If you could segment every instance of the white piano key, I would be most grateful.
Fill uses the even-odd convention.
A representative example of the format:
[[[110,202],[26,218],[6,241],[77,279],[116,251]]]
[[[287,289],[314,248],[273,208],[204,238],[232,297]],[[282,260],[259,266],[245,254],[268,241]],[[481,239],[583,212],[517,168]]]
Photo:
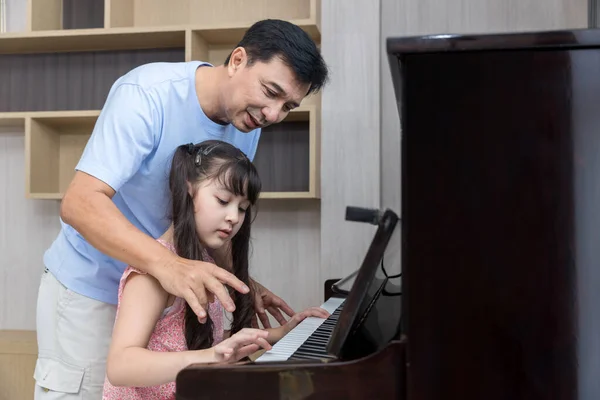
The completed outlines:
[[[275,344],[272,349],[266,352],[254,361],[261,362],[284,361],[290,358],[293,353],[300,347],[325,320],[321,318],[309,317],[304,320],[289,333]],[[345,301],[345,299],[332,297],[320,306],[331,314]]]

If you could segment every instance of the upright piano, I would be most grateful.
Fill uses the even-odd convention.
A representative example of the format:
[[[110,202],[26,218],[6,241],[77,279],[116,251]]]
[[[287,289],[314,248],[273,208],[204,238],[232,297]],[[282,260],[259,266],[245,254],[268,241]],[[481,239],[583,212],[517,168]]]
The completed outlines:
[[[363,261],[354,274],[334,285],[334,295],[322,305],[333,313],[329,320],[306,320],[260,358],[231,365],[191,365],[180,372],[176,382],[178,399],[251,399],[556,400],[600,400],[600,30],[578,30],[476,35],[436,35],[387,39],[387,49],[402,130],[401,188],[402,198],[400,217],[392,210],[363,210],[358,218],[378,226]],[[386,274],[383,257],[394,234],[401,235],[401,276]]]

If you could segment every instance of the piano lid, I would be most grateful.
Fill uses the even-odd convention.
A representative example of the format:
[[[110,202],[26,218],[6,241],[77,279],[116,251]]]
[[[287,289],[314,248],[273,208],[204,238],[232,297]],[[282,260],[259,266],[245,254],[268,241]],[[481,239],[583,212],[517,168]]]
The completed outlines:
[[[478,34],[458,34],[446,33],[416,36],[398,37],[390,37],[386,39],[387,56],[400,57],[407,54],[458,51],[505,50],[514,50],[552,48],[578,48],[600,45],[600,29],[576,29],[574,30],[560,30],[536,32],[517,32],[496,34],[492,33]]]

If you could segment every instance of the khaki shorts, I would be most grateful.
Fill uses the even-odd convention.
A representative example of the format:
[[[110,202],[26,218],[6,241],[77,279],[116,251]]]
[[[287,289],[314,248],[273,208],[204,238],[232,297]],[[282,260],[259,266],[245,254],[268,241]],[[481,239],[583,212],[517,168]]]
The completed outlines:
[[[106,360],[116,313],[116,306],[98,301],[78,294],[68,289],[57,280],[51,272],[46,269],[42,275],[38,293],[36,323],[37,328],[38,357],[34,374],[35,383],[35,400],[68,399],[98,400],[102,398],[102,391],[105,378]]]

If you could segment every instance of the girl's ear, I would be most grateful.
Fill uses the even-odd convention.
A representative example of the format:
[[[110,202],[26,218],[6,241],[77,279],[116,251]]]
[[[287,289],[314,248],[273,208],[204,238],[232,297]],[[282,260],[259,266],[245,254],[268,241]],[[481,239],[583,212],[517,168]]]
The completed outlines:
[[[193,199],[194,195],[194,192],[192,184],[188,181],[186,181],[186,182],[188,189],[188,193]]]

